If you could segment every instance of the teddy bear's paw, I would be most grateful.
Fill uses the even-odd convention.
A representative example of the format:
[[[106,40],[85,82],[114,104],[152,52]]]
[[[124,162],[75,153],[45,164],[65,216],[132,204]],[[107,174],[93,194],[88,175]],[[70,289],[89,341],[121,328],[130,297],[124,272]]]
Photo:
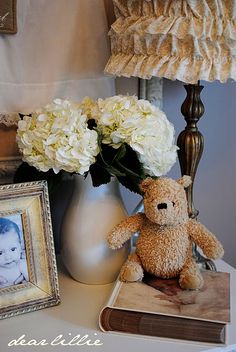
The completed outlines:
[[[215,260],[213,259],[218,259],[223,257],[224,253],[223,245],[219,244],[218,245],[214,247],[204,251],[204,254],[209,258]]]
[[[143,277],[143,270],[140,264],[133,262],[126,262],[121,269],[120,277],[121,281],[128,282],[132,282],[141,281]]]
[[[193,275],[185,273],[186,274],[180,275],[179,284],[182,289],[187,289],[194,290],[201,289],[204,283],[204,281],[200,273],[198,274]]]
[[[120,240],[116,238],[115,235],[116,234],[111,233],[107,238],[107,242],[109,247],[114,250],[117,249],[121,248],[123,243],[121,242],[123,241],[118,241]]]

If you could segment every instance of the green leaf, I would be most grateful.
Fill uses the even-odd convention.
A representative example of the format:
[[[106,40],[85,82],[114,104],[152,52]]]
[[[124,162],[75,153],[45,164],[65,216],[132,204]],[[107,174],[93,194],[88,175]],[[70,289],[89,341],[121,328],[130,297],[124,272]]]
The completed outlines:
[[[143,169],[143,167],[138,158],[137,154],[130,146],[126,144],[126,152],[124,156],[118,160],[116,160],[116,163],[119,164],[119,169],[124,170],[131,175],[138,177],[140,177],[142,180],[145,176],[145,173]]]
[[[121,184],[132,192],[139,194],[141,194],[141,189],[140,191],[139,185],[141,181],[141,179],[132,177],[125,176],[127,177],[117,177],[118,180]]]
[[[140,178],[139,174],[138,174],[132,170],[131,170],[119,162],[117,160],[116,164],[122,171],[123,169],[123,174],[128,176],[132,176],[136,178]]]
[[[114,165],[117,168],[121,171],[125,173],[127,175],[124,177],[120,177],[119,175],[118,179],[120,183],[131,191],[136,193],[141,194],[139,187],[140,182],[146,177],[143,167],[138,158],[137,154],[130,146],[126,144],[125,146],[126,148],[126,153],[119,160],[115,160]]]
[[[114,148],[108,145],[101,143],[100,148],[100,155],[105,165],[109,166],[111,165],[113,161],[116,156],[118,149],[114,149]]]
[[[108,166],[107,168],[106,166],[106,170],[114,176],[124,176],[125,178],[126,174],[126,173],[121,171],[118,169],[112,166]]]
[[[110,182],[111,178],[111,176],[109,172],[97,162],[90,166],[90,172],[94,188],[95,187],[97,187],[101,185],[102,184],[106,184]]]
[[[118,160],[119,160],[125,156],[126,152],[126,144],[122,144],[117,150],[117,152],[112,161],[112,163],[113,163]]]

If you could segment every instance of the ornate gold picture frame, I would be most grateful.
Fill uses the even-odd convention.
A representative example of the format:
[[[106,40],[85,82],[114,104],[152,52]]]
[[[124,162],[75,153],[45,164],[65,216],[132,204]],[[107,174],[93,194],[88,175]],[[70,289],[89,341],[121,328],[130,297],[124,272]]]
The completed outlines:
[[[16,4],[16,0],[1,0],[0,3],[0,34],[13,34],[17,33],[17,23],[16,8],[17,8]]]
[[[0,319],[2,319],[21,314],[56,305],[60,303],[57,272],[56,262],[54,250],[53,238],[48,194],[46,181],[33,182],[0,186],[0,296]],[[18,250],[21,254],[16,258]]]

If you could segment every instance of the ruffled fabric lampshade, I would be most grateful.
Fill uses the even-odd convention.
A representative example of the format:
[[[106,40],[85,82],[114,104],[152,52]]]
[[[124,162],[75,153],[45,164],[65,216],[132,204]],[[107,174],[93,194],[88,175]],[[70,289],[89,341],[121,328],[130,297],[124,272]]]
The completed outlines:
[[[148,79],[154,76],[167,78],[173,80],[177,79],[186,83],[194,84],[199,80],[213,81],[218,80],[224,83],[228,78],[236,79],[236,0],[230,0],[124,0],[113,0],[116,20],[112,25],[110,32],[112,54],[105,68],[105,72],[118,76],[128,77],[133,76]]]

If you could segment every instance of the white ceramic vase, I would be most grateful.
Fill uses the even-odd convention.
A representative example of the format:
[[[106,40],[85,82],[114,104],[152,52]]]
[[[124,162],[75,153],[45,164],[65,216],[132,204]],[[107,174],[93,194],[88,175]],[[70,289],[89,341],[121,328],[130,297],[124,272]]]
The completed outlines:
[[[108,247],[106,239],[108,232],[123,219],[127,216],[119,190],[118,182],[114,179],[109,183],[98,187],[93,187],[90,175],[85,179],[79,175],[75,175],[75,184],[73,194],[62,225],[61,242],[62,247],[61,252],[64,264],[70,274],[75,280],[88,284],[106,284],[114,281],[118,275],[120,269],[130,250],[130,244],[128,243],[119,250],[112,250]]]

